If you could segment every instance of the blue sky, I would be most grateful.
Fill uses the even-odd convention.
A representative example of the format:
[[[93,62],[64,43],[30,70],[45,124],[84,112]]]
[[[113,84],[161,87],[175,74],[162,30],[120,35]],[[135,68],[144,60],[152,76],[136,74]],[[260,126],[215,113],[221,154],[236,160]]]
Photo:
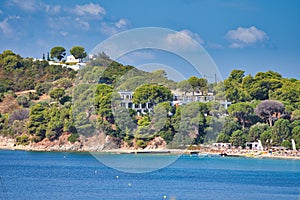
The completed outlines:
[[[227,77],[232,69],[236,68],[245,70],[247,74],[270,70],[276,71],[287,77],[294,77],[300,79],[300,0],[290,0],[286,1],[280,0],[275,1],[271,0],[230,0],[226,1],[220,0],[153,0],[149,1],[131,0],[104,0],[100,1],[76,0],[71,1],[47,0],[3,0],[0,4],[0,51],[10,49],[24,57],[41,57],[43,53],[47,53],[53,46],[60,45],[68,49],[76,45],[84,46],[89,53],[98,43],[119,32],[136,28],[149,27],[161,27],[179,31],[200,43],[210,55],[218,67],[223,77]],[[151,62],[156,53],[144,52],[144,58]],[[130,64],[136,64],[133,60]],[[139,53],[139,58],[143,57]]]

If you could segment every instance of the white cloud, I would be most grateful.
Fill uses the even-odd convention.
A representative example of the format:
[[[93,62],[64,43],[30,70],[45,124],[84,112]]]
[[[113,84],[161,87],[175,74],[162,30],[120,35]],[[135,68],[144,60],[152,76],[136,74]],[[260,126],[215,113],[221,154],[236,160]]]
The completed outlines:
[[[80,5],[76,5],[74,9],[71,11],[77,15],[81,16],[92,15],[94,16],[105,15],[106,13],[105,9],[98,4],[90,3],[91,4]]]
[[[115,23],[115,26],[118,28],[122,28],[127,26],[128,24],[128,22],[124,19],[120,19],[119,21]]]
[[[100,27],[101,32],[105,34],[106,35],[112,35],[122,31],[126,30],[130,25],[129,21],[125,19],[120,19],[119,21],[111,23],[103,22],[101,24],[101,29]]]
[[[61,10],[61,6],[59,5],[50,6],[52,5],[46,5],[45,8],[46,12],[51,13],[59,13]]]
[[[65,35],[61,33],[67,32],[67,31],[71,33],[72,32],[74,33],[75,30],[82,30],[86,31],[90,29],[90,23],[80,18],[73,19],[72,17],[68,16],[66,17],[49,17],[47,22],[49,27],[52,29],[56,30],[57,33],[59,33],[64,36]],[[71,32],[69,31],[72,30]]]
[[[48,20],[48,26],[52,29],[57,29],[55,30],[61,29],[65,29],[69,27],[72,21],[73,22],[77,22],[72,19],[72,18],[68,16],[69,17],[50,17],[46,20]]]
[[[231,43],[229,47],[232,48],[242,48],[244,47],[253,45],[257,43],[261,43],[265,41],[269,38],[267,34],[263,31],[258,29],[254,26],[252,26],[249,28],[238,27],[236,30],[231,30],[227,32],[226,36],[225,36]]]
[[[173,49],[180,49],[184,50],[188,49],[192,49],[196,48],[200,43],[200,45],[204,44],[204,41],[199,35],[188,30],[182,30],[176,33],[168,34],[166,38],[166,42],[169,47]]]
[[[0,22],[0,29],[6,37],[7,36],[12,36],[13,32],[13,30],[10,24],[9,23],[10,20],[19,19],[21,18],[18,16],[10,16],[4,19],[4,20]]]
[[[89,30],[90,26],[90,24],[88,22],[84,21],[79,18],[76,18],[76,21],[79,25],[81,29],[85,30]]]
[[[9,20],[5,19],[4,20],[0,22],[0,28],[4,35],[9,35],[11,32],[12,31],[10,25],[9,26],[8,21]]]
[[[38,0],[25,0],[27,1],[21,0],[11,0],[7,3],[10,5],[13,5],[18,7],[26,11],[30,11],[33,12],[31,11],[41,10],[41,9],[43,6],[43,2],[42,2]]]
[[[49,5],[40,0],[25,0],[27,1],[21,0],[9,0],[8,3],[8,5],[15,6],[20,8],[25,11],[31,12],[40,11],[45,11],[48,13],[59,13],[61,10],[61,6],[59,5]]]
[[[185,30],[180,31],[180,33],[181,33],[193,40],[194,40],[200,44],[202,44],[200,45],[204,44],[204,40],[197,34],[185,29]]]

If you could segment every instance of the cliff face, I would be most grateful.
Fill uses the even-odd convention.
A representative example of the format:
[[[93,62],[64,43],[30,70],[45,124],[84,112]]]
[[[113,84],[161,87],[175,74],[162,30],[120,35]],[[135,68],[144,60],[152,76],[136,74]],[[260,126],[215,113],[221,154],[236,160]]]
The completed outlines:
[[[69,134],[65,133],[65,134],[61,135],[58,140],[51,141],[47,138],[37,143],[31,143],[27,145],[17,145],[14,139],[6,137],[0,136],[0,149],[22,150],[35,151],[83,151],[87,152],[88,151],[95,152],[115,150],[142,150],[133,146],[129,146],[125,144],[122,140],[110,136],[106,136],[102,133],[99,134],[92,137],[88,137],[81,136],[77,142],[73,143],[67,141]],[[166,142],[161,137],[157,137],[149,142],[145,150],[162,149],[166,149]]]

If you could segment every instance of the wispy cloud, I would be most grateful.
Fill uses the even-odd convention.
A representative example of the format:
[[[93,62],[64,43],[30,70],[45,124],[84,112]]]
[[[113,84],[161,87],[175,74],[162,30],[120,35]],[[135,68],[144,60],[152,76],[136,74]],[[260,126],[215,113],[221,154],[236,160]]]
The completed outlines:
[[[46,5],[45,8],[46,12],[51,13],[59,13],[61,10],[61,6],[60,5],[56,5],[50,6],[52,5]]]
[[[50,17],[47,19],[47,23],[50,28],[52,29],[59,30],[63,28],[66,29],[68,29],[71,24],[70,25],[71,21],[73,23],[76,21],[74,20],[70,17],[66,17],[60,16],[62,17]]]
[[[124,19],[121,19],[116,22],[110,22],[112,23],[107,22],[103,22],[102,21],[100,30],[103,34],[108,35],[112,35],[125,30],[130,26],[130,22],[128,20]]]
[[[13,32],[13,29],[9,23],[9,21],[16,19],[20,19],[20,17],[18,16],[10,16],[4,19],[4,20],[0,22],[0,29],[1,31],[4,35],[9,37],[12,36]]]
[[[59,5],[51,5],[47,4],[42,1],[38,0],[25,0],[27,1],[21,0],[9,0],[8,3],[8,5],[17,7],[23,10],[28,12],[32,12],[41,11],[54,14],[59,13],[61,10],[61,6]]]
[[[81,29],[87,31],[85,30],[89,30],[90,26],[90,24],[86,21],[83,20],[79,18],[76,18],[76,22],[80,25],[79,26]]]
[[[8,3],[10,5],[18,7],[22,9],[23,10],[32,12],[35,11],[40,10],[44,7],[44,3],[38,0],[25,0],[27,1],[21,0],[9,0]]]
[[[92,15],[93,16],[105,15],[106,13],[105,9],[98,4],[90,3],[91,4],[80,5],[76,5],[74,9],[72,9],[72,12],[77,15],[80,16]]]
[[[124,19],[120,19],[119,21],[115,23],[115,26],[118,28],[122,28],[127,26],[128,24],[128,22]]]
[[[235,30],[232,30],[228,31],[225,37],[226,38],[231,42],[230,46],[228,47],[233,48],[243,48],[249,46],[251,46],[258,43],[262,43],[268,40],[269,38],[267,34],[263,31],[258,29],[254,26],[252,26],[248,28],[239,27]]]
[[[80,30],[83,31],[87,31],[90,29],[90,25],[88,21],[85,21],[85,20],[78,17],[78,18],[73,19],[73,17],[69,16],[65,17],[49,17],[47,22],[49,27],[54,30],[56,30],[55,32],[60,34],[61,35],[65,36],[66,34],[64,33],[69,33]]]
[[[182,30],[176,33],[168,34],[166,38],[166,42],[169,47],[173,49],[182,49],[180,50],[192,49],[196,48],[196,46],[200,44],[200,45],[204,44],[204,40],[197,34],[192,32],[189,30]]]

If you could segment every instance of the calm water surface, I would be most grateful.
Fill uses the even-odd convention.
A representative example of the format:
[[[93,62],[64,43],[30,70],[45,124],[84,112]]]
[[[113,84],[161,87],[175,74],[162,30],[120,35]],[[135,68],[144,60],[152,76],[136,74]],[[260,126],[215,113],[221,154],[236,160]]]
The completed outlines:
[[[31,199],[36,200],[46,199],[63,200],[76,199],[148,200],[170,199],[175,200],[219,200],[252,199],[269,200],[276,199],[300,200],[300,161],[290,160],[257,159],[235,158],[204,158],[185,156],[180,157],[176,162],[165,168],[148,173],[129,173],[117,171],[102,164],[88,153],[37,152],[7,151],[0,150],[0,199],[7,200]],[[121,156],[125,159],[136,155],[111,155],[115,156]],[[157,163],[161,159],[166,159],[167,157],[157,155]]]

